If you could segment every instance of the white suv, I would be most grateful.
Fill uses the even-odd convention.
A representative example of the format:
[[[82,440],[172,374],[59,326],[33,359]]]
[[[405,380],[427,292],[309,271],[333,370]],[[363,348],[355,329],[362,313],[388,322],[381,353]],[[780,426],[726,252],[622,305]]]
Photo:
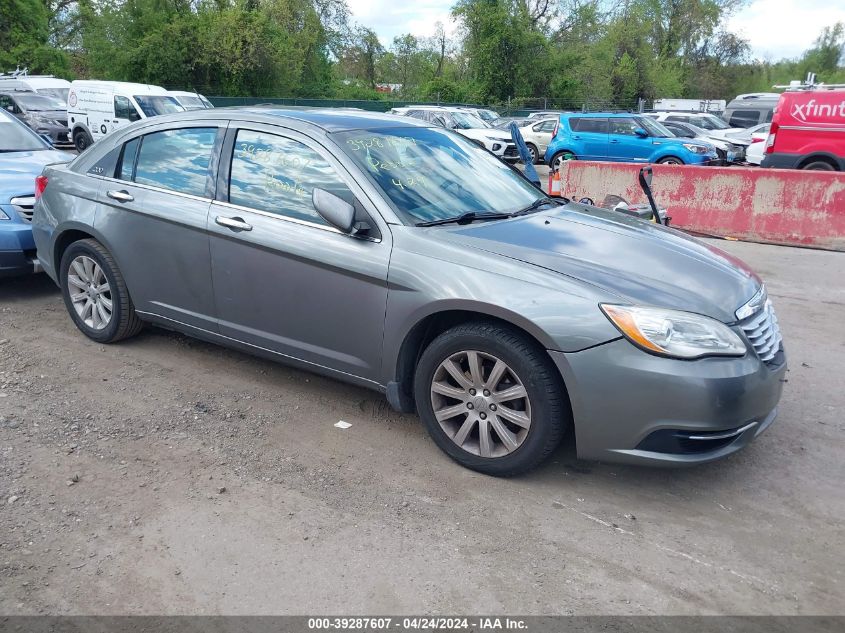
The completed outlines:
[[[675,122],[688,123],[694,125],[707,131],[710,136],[722,138],[731,133],[742,131],[744,128],[734,128],[729,125],[722,119],[710,113],[700,112],[659,111],[645,113],[645,115],[653,118],[660,122]]]
[[[492,127],[475,115],[463,108],[439,106],[409,106],[390,109],[390,114],[414,117],[457,132],[480,145],[498,157],[509,162],[519,162],[518,150],[509,133]]]

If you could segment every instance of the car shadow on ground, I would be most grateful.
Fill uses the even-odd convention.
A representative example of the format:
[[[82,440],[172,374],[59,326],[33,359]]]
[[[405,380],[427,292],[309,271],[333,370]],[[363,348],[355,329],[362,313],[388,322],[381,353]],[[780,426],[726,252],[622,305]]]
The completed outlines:
[[[52,294],[59,295],[60,291],[54,282],[45,274],[35,274],[22,276],[5,278],[0,278],[0,301],[5,302],[13,302],[39,298]]]

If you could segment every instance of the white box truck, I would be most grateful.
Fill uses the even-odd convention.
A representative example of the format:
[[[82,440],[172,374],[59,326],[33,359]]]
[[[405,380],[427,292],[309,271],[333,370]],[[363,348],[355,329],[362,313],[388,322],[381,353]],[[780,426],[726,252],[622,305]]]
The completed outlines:
[[[67,109],[70,136],[77,150],[81,152],[95,142],[116,129],[141,119],[185,110],[163,87],[145,84],[107,81],[72,81],[69,91]]]

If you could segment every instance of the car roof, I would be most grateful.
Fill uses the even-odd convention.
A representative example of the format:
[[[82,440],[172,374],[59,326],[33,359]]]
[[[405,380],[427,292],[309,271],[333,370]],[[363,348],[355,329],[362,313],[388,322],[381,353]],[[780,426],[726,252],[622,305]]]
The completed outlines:
[[[213,119],[229,119],[239,121],[274,123],[283,121],[304,123],[331,133],[351,130],[414,127],[431,127],[428,123],[410,117],[393,115],[370,111],[336,108],[319,108],[297,109],[273,106],[258,107],[254,106],[240,106],[183,112],[154,117],[155,121],[165,122],[184,120]]]
[[[72,88],[99,88],[105,90],[130,92],[136,92],[143,94],[166,95],[167,91],[163,88],[157,85],[140,83],[112,81],[90,80],[74,80],[71,85]]]
[[[635,112],[617,113],[605,113],[599,112],[583,113],[576,112],[572,113],[563,113],[559,116],[563,117],[574,118],[572,117],[585,118],[629,118],[633,116],[643,116],[643,113]]]

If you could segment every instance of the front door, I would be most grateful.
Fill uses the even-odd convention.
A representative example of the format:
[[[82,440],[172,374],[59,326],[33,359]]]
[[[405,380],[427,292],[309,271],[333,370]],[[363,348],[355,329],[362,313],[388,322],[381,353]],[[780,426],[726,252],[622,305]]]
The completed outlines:
[[[213,284],[221,334],[301,361],[374,381],[379,375],[387,294],[387,278],[392,238],[385,224],[368,237],[346,236],[330,226],[315,212],[311,200],[313,187],[324,188],[352,203],[375,225],[375,211],[340,162],[318,144],[284,128],[257,125],[229,131],[221,163],[221,174],[229,174],[212,205],[208,221],[211,249]]]
[[[610,160],[626,162],[636,162],[645,163],[654,151],[653,138],[638,136],[633,130],[643,128],[633,117],[609,118],[609,133],[608,156]]]
[[[99,205],[94,226],[103,236],[110,251],[119,255],[118,265],[138,311],[215,332],[216,328],[210,264],[208,235],[206,229],[208,211],[213,194],[212,157],[215,147],[221,145],[224,131],[216,122],[204,121],[191,127],[182,126],[129,139],[123,146],[114,177],[106,177],[98,195]]]

